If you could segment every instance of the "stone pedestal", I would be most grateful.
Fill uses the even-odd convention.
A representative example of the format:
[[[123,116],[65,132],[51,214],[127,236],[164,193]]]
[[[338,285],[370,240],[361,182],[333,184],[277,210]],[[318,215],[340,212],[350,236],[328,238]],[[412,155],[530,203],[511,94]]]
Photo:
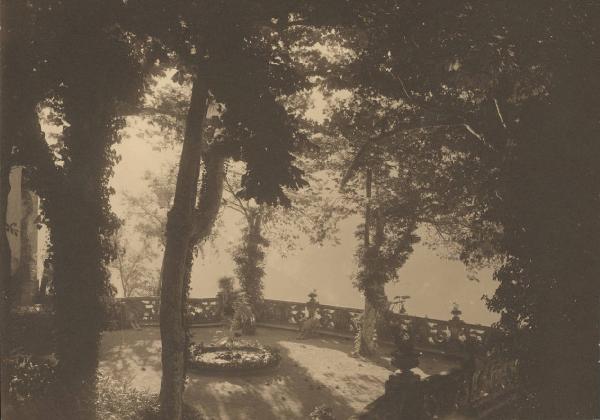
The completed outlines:
[[[391,375],[385,385],[385,394],[366,407],[358,417],[361,420],[424,420],[424,399],[421,386],[421,381],[420,377],[409,370],[405,372],[399,371]]]

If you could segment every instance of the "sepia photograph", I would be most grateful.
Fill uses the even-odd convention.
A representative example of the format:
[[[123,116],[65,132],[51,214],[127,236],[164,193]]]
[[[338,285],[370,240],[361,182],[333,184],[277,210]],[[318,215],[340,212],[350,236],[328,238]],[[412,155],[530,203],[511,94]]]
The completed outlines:
[[[600,420],[600,1],[587,0],[0,0],[0,295],[0,420]]]

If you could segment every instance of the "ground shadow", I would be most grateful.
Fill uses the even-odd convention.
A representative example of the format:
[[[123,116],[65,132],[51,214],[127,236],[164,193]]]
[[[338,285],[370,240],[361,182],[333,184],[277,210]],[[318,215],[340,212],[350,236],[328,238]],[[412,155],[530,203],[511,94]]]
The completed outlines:
[[[196,407],[209,419],[227,420],[262,419],[266,420],[277,419],[307,419],[310,412],[318,405],[325,405],[332,408],[337,418],[349,418],[355,411],[343,397],[334,393],[330,388],[313,377],[308,369],[301,367],[291,359],[289,351],[279,346],[274,346],[280,349],[282,361],[277,370],[271,371],[267,374],[249,375],[239,377],[207,376],[191,372],[189,382],[186,388],[185,399]]]
[[[335,417],[341,419],[349,418],[384,392],[384,384],[391,372],[389,361],[384,356],[374,360],[351,357],[352,341],[333,337],[321,337],[299,340],[297,332],[277,329],[259,328],[255,337],[249,337],[279,350],[282,357],[280,366],[263,374],[215,376],[190,371],[185,394],[185,401],[200,410],[207,419],[234,420],[306,419],[315,406],[325,405],[331,408]],[[131,330],[106,332],[102,340],[100,369],[103,373],[136,388],[156,392],[160,390],[161,365],[160,360],[160,334],[158,328],[145,328],[138,331]],[[208,343],[224,334],[223,329],[213,328],[192,328],[193,341]],[[427,373],[436,373],[435,369],[445,370],[448,363],[425,356],[423,364]]]
[[[100,349],[100,359],[99,368],[101,373],[111,377],[123,383],[127,383],[138,389],[144,389],[154,392],[158,392],[160,387],[161,363],[161,348],[160,335],[157,328],[145,328],[138,330],[127,330],[104,332]]]

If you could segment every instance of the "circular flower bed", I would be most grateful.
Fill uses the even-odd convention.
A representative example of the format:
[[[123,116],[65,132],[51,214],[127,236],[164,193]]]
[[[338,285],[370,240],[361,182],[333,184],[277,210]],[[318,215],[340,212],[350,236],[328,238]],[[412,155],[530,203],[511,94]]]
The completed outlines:
[[[252,345],[245,343],[239,343],[237,344],[221,345],[213,346],[193,345],[191,351],[189,363],[191,368],[201,371],[209,372],[228,373],[233,373],[252,372],[259,371],[277,366],[281,359],[278,350],[258,344]]]

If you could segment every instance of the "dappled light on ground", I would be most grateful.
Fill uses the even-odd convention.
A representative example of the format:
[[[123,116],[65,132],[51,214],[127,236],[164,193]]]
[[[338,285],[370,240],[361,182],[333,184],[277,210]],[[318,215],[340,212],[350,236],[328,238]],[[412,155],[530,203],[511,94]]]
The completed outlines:
[[[344,351],[331,348],[330,343],[327,339],[313,339],[308,342],[302,342],[280,341],[279,344],[288,351],[288,356],[304,369],[317,385],[317,389],[326,388],[333,394],[343,399],[352,409],[357,411],[382,394],[384,384],[390,374],[390,369],[379,366],[371,362],[351,357],[346,344]]]
[[[282,359],[279,367],[264,373],[238,376],[209,375],[190,372],[185,394],[185,401],[196,407],[208,418],[223,420],[237,420],[306,419],[315,406],[326,405],[332,408],[336,418],[343,419],[350,417],[384,392],[384,384],[391,372],[388,359],[367,360],[350,356],[353,343],[349,340],[326,337],[298,340],[296,332],[277,329],[259,328],[254,338],[262,343],[279,349]],[[145,328],[138,331],[130,330],[105,333],[102,341],[100,370],[104,374],[129,383],[135,388],[158,392],[160,388],[160,334],[158,328]],[[426,355],[423,359],[422,367],[425,372],[431,374],[450,368],[454,364],[446,360]],[[214,328],[194,328],[193,341],[208,343],[223,334],[222,330]],[[382,348],[382,353],[385,357],[392,349]]]

